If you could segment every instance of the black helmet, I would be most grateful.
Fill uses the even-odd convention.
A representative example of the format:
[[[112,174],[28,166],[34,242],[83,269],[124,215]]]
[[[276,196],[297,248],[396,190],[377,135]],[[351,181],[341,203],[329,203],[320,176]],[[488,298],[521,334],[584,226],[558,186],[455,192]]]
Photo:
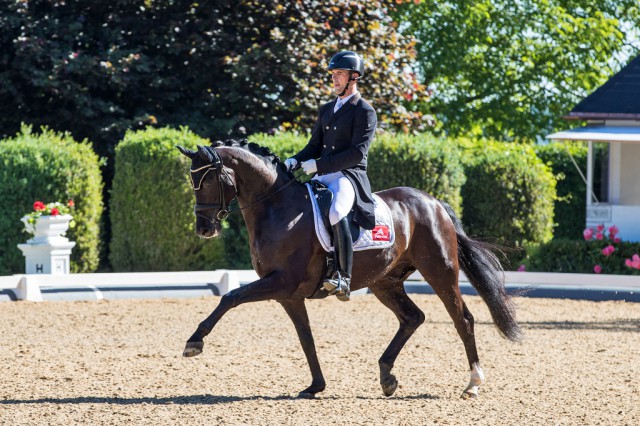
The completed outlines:
[[[332,56],[328,69],[330,70],[341,69],[358,72],[360,77],[364,77],[364,64],[362,59],[357,53],[350,51],[342,51]]]

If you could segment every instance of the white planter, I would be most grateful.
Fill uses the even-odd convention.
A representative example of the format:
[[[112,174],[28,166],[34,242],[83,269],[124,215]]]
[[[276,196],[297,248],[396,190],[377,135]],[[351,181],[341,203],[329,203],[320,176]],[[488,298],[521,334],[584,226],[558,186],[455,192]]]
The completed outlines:
[[[42,244],[65,243],[69,241],[64,236],[69,227],[70,222],[73,218],[70,214],[53,216],[49,215],[44,215],[38,218],[35,224],[28,223],[28,215],[21,218],[24,223],[26,231],[35,235],[26,242],[29,244]]]
[[[69,215],[59,215],[55,216],[40,216],[34,225],[28,222],[28,216],[21,218],[25,225],[27,231],[34,234],[33,238],[29,239],[25,244],[18,244],[18,248],[22,251],[25,257],[25,270],[26,274],[69,274],[70,270],[70,257],[71,251],[76,243],[63,236],[68,229],[73,216]]]

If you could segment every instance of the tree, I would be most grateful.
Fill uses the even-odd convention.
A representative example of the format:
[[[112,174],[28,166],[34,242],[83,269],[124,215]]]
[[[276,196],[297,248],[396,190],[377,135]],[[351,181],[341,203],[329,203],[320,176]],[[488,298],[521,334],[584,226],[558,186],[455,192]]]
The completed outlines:
[[[640,11],[636,0],[485,0],[475,1],[428,0],[420,2],[404,2],[395,18],[404,22],[403,33],[415,36],[419,41],[417,49],[421,77],[433,92],[431,103],[422,105],[423,111],[433,114],[438,121],[437,130],[452,135],[469,134],[509,140],[516,138],[534,138],[562,125],[562,118],[574,105],[604,82],[628,60],[629,54],[636,55],[640,46],[637,37],[637,25],[640,21]]]
[[[310,128],[321,103],[330,99],[325,70],[330,56],[338,50],[353,49],[364,55],[367,70],[362,91],[378,108],[382,123],[390,127],[420,129],[427,124],[420,111],[411,111],[409,100],[426,97],[424,86],[418,84],[412,70],[416,53],[412,36],[399,34],[389,14],[395,8],[393,0],[319,2],[315,0],[300,0],[292,2],[243,0],[202,1],[148,0],[143,2],[83,0],[26,0],[0,3],[0,136],[14,134],[22,122],[47,126],[60,131],[69,131],[78,139],[89,138],[100,154],[109,157],[126,130],[152,125],[186,125],[200,135],[216,138],[274,130],[280,126]]]

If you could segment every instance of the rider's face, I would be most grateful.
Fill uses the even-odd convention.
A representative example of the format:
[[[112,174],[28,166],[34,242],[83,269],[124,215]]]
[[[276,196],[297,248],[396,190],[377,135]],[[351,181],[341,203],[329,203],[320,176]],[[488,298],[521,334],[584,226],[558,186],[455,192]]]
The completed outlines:
[[[333,85],[333,91],[337,94],[341,93],[344,88],[348,82],[349,78],[349,72],[346,70],[339,69],[335,70],[332,70],[331,73]]]

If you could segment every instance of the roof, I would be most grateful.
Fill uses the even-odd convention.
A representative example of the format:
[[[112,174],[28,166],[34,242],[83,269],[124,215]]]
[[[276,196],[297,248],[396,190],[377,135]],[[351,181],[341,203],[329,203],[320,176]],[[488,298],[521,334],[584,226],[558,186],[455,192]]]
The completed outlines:
[[[565,119],[640,119],[640,55],[632,60],[622,69],[594,92],[575,106]]]
[[[606,142],[640,143],[640,126],[617,126],[595,125],[590,125],[569,130],[557,132],[547,136],[546,139],[559,140],[572,140],[583,141]]]

